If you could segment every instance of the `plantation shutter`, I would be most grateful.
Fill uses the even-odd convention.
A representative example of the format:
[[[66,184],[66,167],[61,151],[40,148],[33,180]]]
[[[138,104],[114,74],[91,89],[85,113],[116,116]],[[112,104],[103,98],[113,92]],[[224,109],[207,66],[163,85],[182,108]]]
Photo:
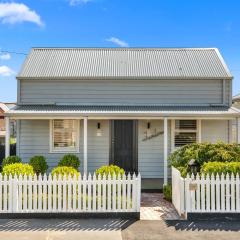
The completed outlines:
[[[56,150],[76,150],[77,142],[77,120],[53,120],[53,148]]]
[[[195,120],[176,120],[175,123],[175,132],[174,139],[175,147],[179,147],[183,146],[187,144],[196,143],[197,141],[197,121]]]

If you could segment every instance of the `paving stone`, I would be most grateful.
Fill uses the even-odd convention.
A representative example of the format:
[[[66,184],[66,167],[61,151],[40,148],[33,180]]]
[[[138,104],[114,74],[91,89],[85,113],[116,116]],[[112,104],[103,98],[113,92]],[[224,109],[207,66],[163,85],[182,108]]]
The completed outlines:
[[[141,196],[141,200],[140,219],[143,220],[173,220],[180,219],[180,218],[175,209],[172,203],[169,202],[165,200],[162,193],[142,193]]]

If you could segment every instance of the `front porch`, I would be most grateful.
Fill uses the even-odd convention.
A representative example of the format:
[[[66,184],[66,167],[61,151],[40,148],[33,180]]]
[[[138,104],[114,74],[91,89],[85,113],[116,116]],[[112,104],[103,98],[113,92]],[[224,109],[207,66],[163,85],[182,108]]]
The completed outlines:
[[[93,172],[101,166],[116,162],[126,170],[131,172],[132,169],[126,169],[127,160],[133,162],[133,157],[135,160],[133,171],[141,172],[143,188],[161,188],[163,184],[167,184],[171,176],[168,166],[168,156],[174,149],[182,144],[186,144],[192,141],[201,142],[214,142],[218,141],[231,142],[232,137],[231,128],[231,120],[237,120],[240,127],[239,113],[236,109],[224,107],[199,107],[164,107],[160,106],[138,107],[128,107],[79,106],[47,106],[41,105],[39,106],[28,105],[17,107],[6,114],[6,142],[5,155],[9,156],[9,146],[10,134],[9,123],[10,119],[17,119],[17,153],[26,163],[33,155],[42,155],[46,157],[50,168],[56,166],[58,161],[62,155],[70,152],[79,156],[81,163],[81,173]],[[113,125],[116,120],[127,121],[132,121],[136,123],[134,134],[136,142],[131,148],[136,151],[136,156],[130,154],[120,150],[119,159],[122,155],[122,160],[116,159],[116,150],[113,146],[114,139],[112,133],[113,129]],[[53,130],[54,121],[69,120],[75,121],[72,132],[76,135],[73,146],[77,148],[65,148],[65,143],[60,142],[56,144],[53,140]],[[240,132],[238,126],[237,138],[240,143]],[[180,129],[179,125],[186,126]],[[125,134],[132,131],[128,129]],[[128,139],[128,135],[122,139]],[[63,147],[58,149],[58,146]]]

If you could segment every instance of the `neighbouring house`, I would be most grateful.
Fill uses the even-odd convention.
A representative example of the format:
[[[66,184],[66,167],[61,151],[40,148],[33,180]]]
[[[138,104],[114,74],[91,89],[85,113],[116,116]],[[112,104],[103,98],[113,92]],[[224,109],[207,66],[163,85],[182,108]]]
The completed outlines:
[[[75,153],[81,160],[81,172],[93,172],[102,165],[117,164],[128,172],[140,172],[142,177],[142,188],[160,188],[169,181],[168,156],[175,149],[186,144],[196,142],[214,142],[219,141],[232,142],[232,121],[240,117],[239,110],[231,106],[232,102],[232,76],[218,50],[214,48],[33,48],[27,57],[17,78],[18,87],[17,96],[17,106],[6,113],[7,119],[17,119],[17,154],[26,162],[34,155],[45,155],[50,168],[56,166],[60,158],[67,153]],[[6,148],[6,155],[9,155],[9,148]]]
[[[0,145],[4,145],[5,143],[5,136],[6,132],[5,119],[4,114],[12,108],[16,106],[16,103],[6,103],[0,102]],[[16,138],[16,123],[14,120],[10,122],[10,134],[12,138]]]

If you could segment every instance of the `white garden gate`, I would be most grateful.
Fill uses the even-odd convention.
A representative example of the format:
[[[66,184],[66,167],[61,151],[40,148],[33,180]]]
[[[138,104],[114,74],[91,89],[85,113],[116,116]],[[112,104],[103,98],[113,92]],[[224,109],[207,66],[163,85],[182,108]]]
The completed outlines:
[[[172,181],[173,199],[173,203],[179,214],[198,213],[240,213],[240,180],[239,175],[220,175],[208,175],[187,176],[186,178],[182,178],[179,171],[175,168],[172,168]]]
[[[2,213],[85,213],[95,213],[140,212],[140,203],[141,181],[140,173],[137,177],[135,174],[131,175],[115,176],[112,177],[108,176],[99,177],[89,175],[77,176],[65,176],[62,178],[53,177],[50,175],[38,176],[13,176],[2,176],[0,173],[0,218]]]

